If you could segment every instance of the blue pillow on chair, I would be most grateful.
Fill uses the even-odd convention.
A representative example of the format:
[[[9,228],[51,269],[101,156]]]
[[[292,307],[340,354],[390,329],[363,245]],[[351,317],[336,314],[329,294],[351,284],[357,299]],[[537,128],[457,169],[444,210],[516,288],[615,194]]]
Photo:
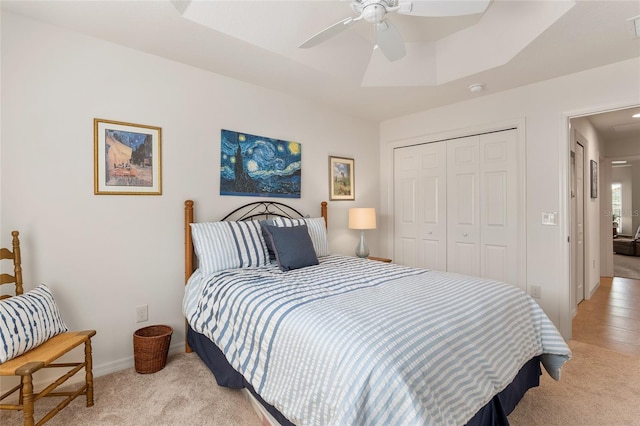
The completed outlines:
[[[46,285],[42,284],[27,293],[0,300],[0,363],[10,360],[42,344],[56,335],[69,330],[63,321],[51,292]]]
[[[272,246],[279,266],[282,271],[288,271],[318,264],[318,259],[306,225],[295,226],[291,227],[281,227],[265,224],[265,228]]]

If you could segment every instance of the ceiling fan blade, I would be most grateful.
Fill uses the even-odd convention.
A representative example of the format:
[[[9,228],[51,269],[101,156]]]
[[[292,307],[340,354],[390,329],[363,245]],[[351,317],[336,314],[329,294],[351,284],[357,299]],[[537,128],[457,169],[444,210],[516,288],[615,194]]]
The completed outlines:
[[[412,0],[410,1],[399,1],[397,13],[416,16],[435,17],[458,16],[476,14],[484,12],[492,0]]]
[[[396,26],[391,22],[387,20],[384,20],[376,24],[376,35],[377,45],[389,62],[393,62],[402,58],[406,55],[406,50],[403,38]]]
[[[302,48],[309,48],[317,45],[340,33],[352,25],[360,19],[360,17],[356,18],[350,17],[338,22],[314,35],[302,43],[297,47]]]

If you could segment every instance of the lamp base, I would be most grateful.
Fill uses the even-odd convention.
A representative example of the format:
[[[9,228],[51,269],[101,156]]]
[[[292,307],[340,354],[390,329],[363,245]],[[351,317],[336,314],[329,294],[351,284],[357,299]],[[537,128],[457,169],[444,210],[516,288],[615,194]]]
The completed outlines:
[[[369,256],[369,249],[366,243],[364,236],[364,230],[361,230],[360,239],[358,246],[356,248],[356,253],[355,251],[356,256],[360,257],[361,258],[365,258]]]

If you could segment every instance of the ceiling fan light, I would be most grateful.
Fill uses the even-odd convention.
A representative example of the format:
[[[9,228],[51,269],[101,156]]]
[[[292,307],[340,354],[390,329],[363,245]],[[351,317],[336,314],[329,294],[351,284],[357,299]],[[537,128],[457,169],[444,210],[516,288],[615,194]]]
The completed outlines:
[[[370,23],[377,23],[381,22],[384,17],[386,13],[386,9],[383,5],[376,3],[372,3],[365,6],[363,10],[363,15],[365,20]]]

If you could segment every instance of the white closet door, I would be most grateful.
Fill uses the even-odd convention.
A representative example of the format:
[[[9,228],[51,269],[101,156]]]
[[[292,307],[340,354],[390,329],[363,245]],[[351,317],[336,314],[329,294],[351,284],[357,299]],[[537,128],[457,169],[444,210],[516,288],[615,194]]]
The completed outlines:
[[[419,230],[418,221],[418,193],[418,155],[419,147],[407,147],[394,150],[394,252],[393,259],[395,263],[418,267],[418,234]]]
[[[498,280],[521,286],[519,278],[524,259],[519,253],[520,231],[518,205],[520,184],[518,180],[517,130],[504,131],[396,149],[394,155],[394,261],[406,265],[448,271]]]
[[[518,285],[518,198],[516,139],[516,130],[511,130],[481,135],[479,139],[480,171],[480,276]]]
[[[480,193],[479,188],[480,184],[479,143],[479,136],[471,136],[447,141],[447,240],[447,271],[476,276],[480,276]]]
[[[447,234],[446,217],[446,145],[443,141],[410,147],[396,149],[394,153],[394,187],[395,201],[394,232],[395,236],[394,247],[394,261],[402,264],[430,269],[443,270],[447,269],[446,254]]]

